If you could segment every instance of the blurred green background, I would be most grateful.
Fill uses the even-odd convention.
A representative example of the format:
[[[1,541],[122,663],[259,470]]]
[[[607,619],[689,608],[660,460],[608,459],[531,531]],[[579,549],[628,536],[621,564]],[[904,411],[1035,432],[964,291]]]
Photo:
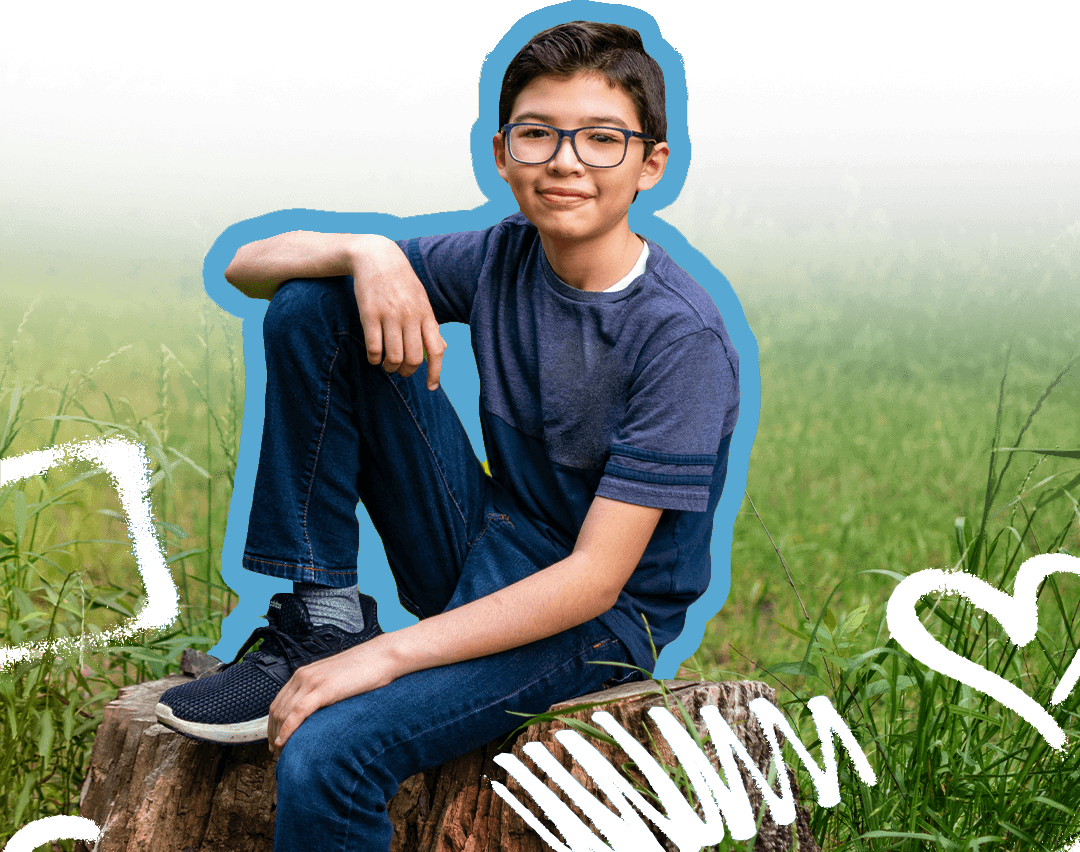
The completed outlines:
[[[841,767],[842,805],[814,811],[818,835],[844,848],[1055,848],[1080,808],[1076,759],[1049,756],[1014,715],[935,678],[890,647],[881,619],[888,594],[902,573],[958,564],[983,512],[1001,383],[1009,358],[999,443],[1011,444],[1050,383],[1080,350],[1080,219],[1075,50],[1054,4],[1037,4],[1023,14],[936,4],[715,4],[694,9],[641,0],[685,60],[692,159],[685,189],[664,216],[729,277],[760,347],[761,415],[745,502],[735,524],[730,595],[684,673],[767,678],[809,742],[801,700],[827,693],[852,725],[880,776],[870,792]],[[19,6],[8,18],[14,38],[0,59],[0,87],[7,103],[0,188],[0,458],[104,432],[126,433],[148,447],[154,470],[153,506],[183,606],[179,622],[139,643],[64,660],[26,664],[0,678],[0,840],[40,815],[73,812],[100,709],[121,684],[164,674],[185,644],[208,648],[234,599],[217,574],[244,398],[240,324],[205,298],[201,261],[217,232],[242,218],[294,206],[413,214],[481,204],[468,145],[481,58],[533,4],[514,0],[460,22],[460,8],[425,2],[339,9],[317,3],[300,16],[242,7]],[[0,493],[0,633],[8,643],[80,633],[113,623],[138,608],[141,591],[115,499],[102,478],[75,467]],[[1074,460],[1017,455],[993,503],[991,525],[1012,552],[963,564],[1006,589],[1018,558],[1050,548],[1080,553],[1075,503]],[[926,614],[941,636],[1041,695],[1075,649],[1077,578],[1063,576],[1042,601],[1038,649],[1006,648],[992,620]],[[1080,448],[1080,381],[1074,369],[1060,380],[1023,437],[1027,447]],[[419,115],[444,130],[437,154],[411,128]],[[402,19],[416,21],[407,47],[391,36]],[[1057,717],[1075,740],[1076,702]]]

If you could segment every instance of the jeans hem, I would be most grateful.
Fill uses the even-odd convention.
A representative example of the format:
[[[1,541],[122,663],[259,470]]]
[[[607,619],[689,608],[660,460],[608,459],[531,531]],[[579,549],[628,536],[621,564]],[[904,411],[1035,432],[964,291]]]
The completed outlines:
[[[255,573],[296,582],[312,583],[334,588],[345,588],[359,583],[356,567],[325,568],[267,559],[249,554],[245,554],[242,559],[242,567]]]

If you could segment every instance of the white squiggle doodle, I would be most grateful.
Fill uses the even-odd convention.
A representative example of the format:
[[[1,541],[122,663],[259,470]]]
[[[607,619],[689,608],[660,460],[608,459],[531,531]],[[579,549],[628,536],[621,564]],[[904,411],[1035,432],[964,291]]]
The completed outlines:
[[[795,803],[776,733],[779,729],[803,761],[817,789],[819,804],[828,808],[840,802],[834,733],[847,749],[862,782],[874,786],[877,777],[850,730],[825,696],[817,696],[808,702],[822,747],[822,767],[816,764],[778,708],[762,697],[749,703],[769,742],[781,790],[777,795],[716,707],[704,707],[701,712],[728,783],[724,782],[692,737],[665,707],[652,708],[649,713],[688,777],[702,809],[700,817],[663,767],[608,712],[596,711],[591,720],[610,734],[645,777],[662,805],[663,813],[646,800],[591,743],[575,731],[563,730],[554,735],[612,804],[614,812],[594,796],[539,742],[526,743],[523,750],[592,822],[602,839],[513,754],[500,754],[494,758],[528,793],[566,841],[561,841],[502,784],[492,780],[492,788],[555,852],[660,852],[661,847],[640,816],[647,818],[681,851],[692,852],[723,841],[726,824],[734,840],[750,839],[756,832],[756,823],[745,785],[741,781],[736,758],[746,767],[777,824],[788,825],[796,819]]]
[[[40,474],[59,464],[75,460],[83,460],[100,466],[110,477],[119,495],[136,560],[146,592],[146,603],[135,617],[103,633],[21,645],[0,650],[0,670],[50,650],[60,653],[75,652],[80,646],[99,645],[122,640],[142,631],[164,628],[179,615],[177,589],[171,577],[152,523],[149,494],[150,490],[149,461],[142,446],[127,439],[114,437],[72,443],[24,454],[4,460],[0,474],[0,487]]]
[[[31,852],[38,847],[56,840],[81,840],[87,843],[96,844],[102,832],[98,825],[89,819],[73,816],[52,816],[38,819],[28,824],[15,833],[4,848],[3,852]]]

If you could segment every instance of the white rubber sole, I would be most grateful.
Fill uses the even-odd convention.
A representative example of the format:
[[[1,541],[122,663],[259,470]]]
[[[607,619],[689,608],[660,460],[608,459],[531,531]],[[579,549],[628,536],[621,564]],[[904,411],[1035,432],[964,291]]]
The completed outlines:
[[[171,708],[159,702],[156,706],[156,716],[160,723],[187,736],[207,742],[222,744],[238,744],[253,743],[268,740],[268,715],[258,719],[227,725],[214,725],[203,723],[196,723],[174,717]]]

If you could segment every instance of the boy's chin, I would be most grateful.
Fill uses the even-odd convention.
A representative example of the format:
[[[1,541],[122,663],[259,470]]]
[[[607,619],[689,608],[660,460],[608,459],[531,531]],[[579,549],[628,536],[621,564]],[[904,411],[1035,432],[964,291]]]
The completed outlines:
[[[536,227],[542,237],[561,242],[586,242],[601,238],[619,229],[619,220],[613,223],[599,222],[590,217],[573,216],[573,211],[522,211],[523,215]]]

